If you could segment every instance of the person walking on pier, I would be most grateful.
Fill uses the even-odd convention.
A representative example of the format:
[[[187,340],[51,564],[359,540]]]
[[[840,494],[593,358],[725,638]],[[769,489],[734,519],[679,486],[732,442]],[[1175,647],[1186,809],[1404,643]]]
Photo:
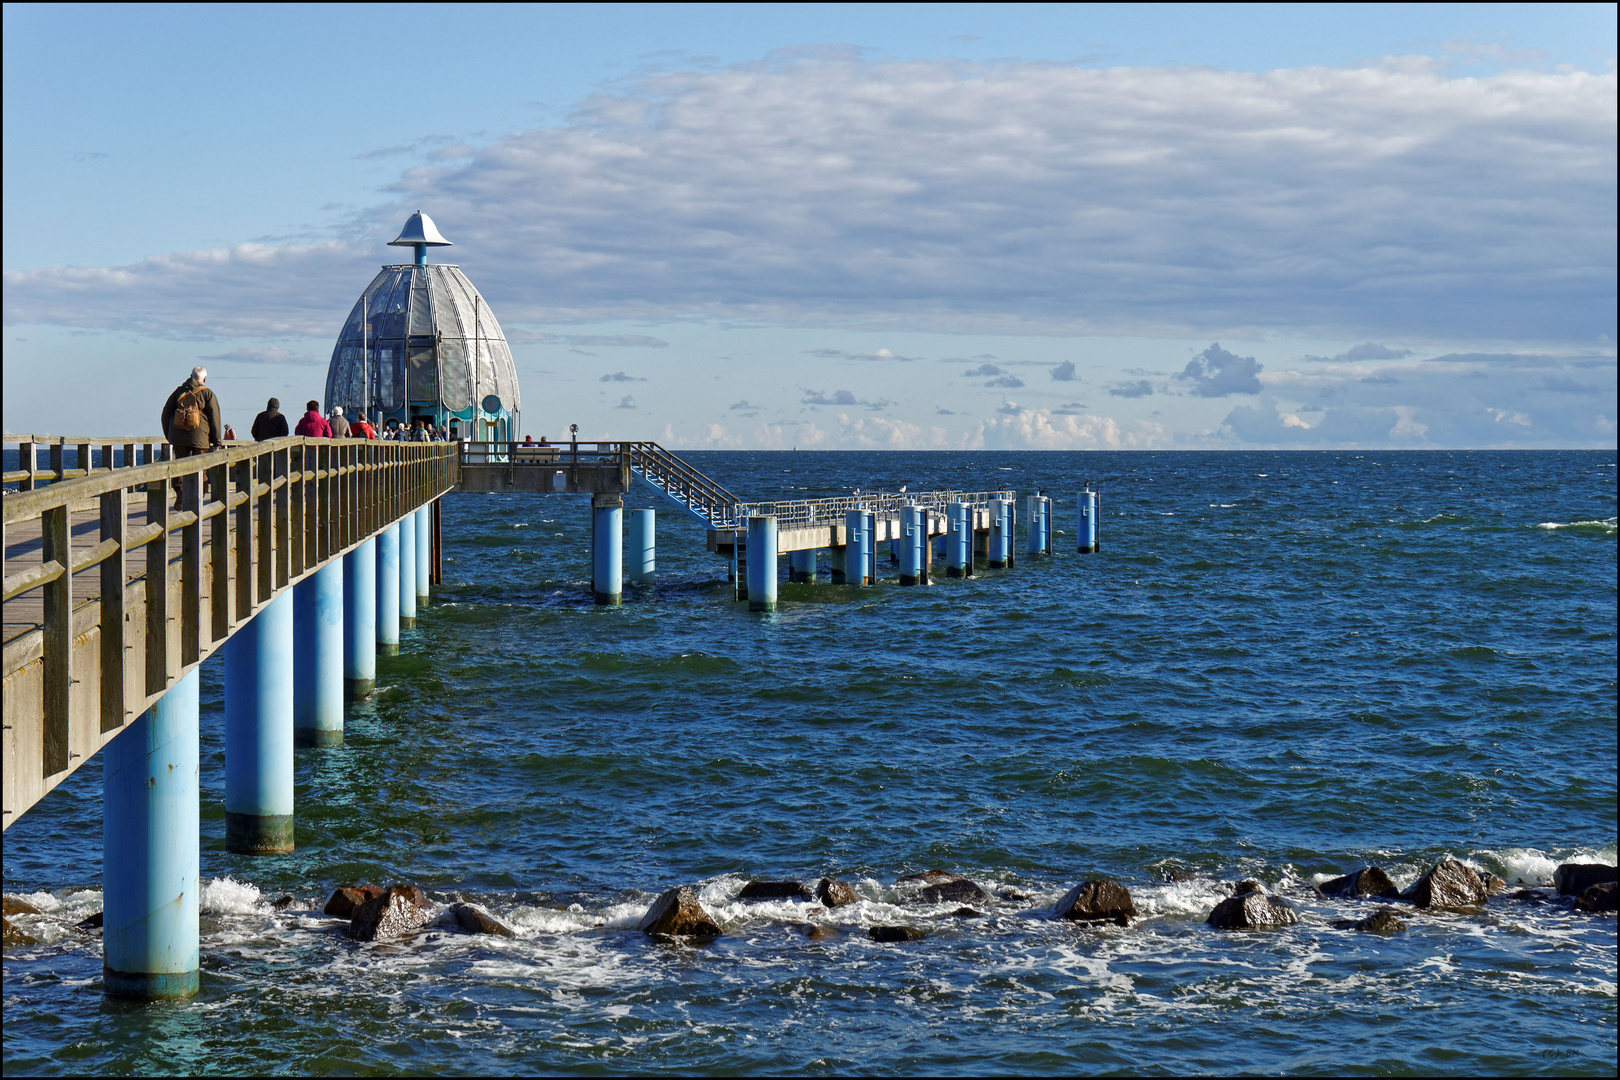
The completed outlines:
[[[171,444],[174,460],[208,452],[222,445],[224,428],[217,396],[206,386],[207,370],[199,365],[193,368],[190,377],[170,394],[161,412],[161,425],[165,439]],[[182,480],[177,476],[172,482],[177,509],[180,503]]]
[[[351,438],[351,426],[344,417],[344,410],[340,405],[333,408],[329,423],[332,438]]]
[[[290,433],[286,417],[280,411],[278,398],[272,397],[268,399],[266,409],[260,412],[255,419],[250,432],[255,441],[264,441],[272,438],[285,437]]]
[[[306,412],[294,429],[294,435],[306,437],[317,437],[332,438],[332,432],[331,427],[319,412],[319,401],[311,400],[306,403]]]
[[[350,427],[350,437],[376,440],[378,436],[375,429],[362,413]]]

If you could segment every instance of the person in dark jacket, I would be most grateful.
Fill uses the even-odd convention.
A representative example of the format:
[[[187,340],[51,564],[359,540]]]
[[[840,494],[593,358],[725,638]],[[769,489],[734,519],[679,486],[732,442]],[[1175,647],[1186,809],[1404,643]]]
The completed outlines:
[[[306,406],[306,412],[294,429],[294,434],[299,436],[332,438],[332,432],[330,426],[319,411],[319,402],[311,399]]]
[[[224,428],[218,398],[206,385],[207,370],[200,366],[192,369],[190,377],[170,394],[161,412],[161,425],[164,436],[173,448],[173,456],[176,460],[205,453],[222,445]],[[177,476],[172,482],[175,498],[175,508],[179,508],[182,482]]]
[[[290,433],[286,417],[280,411],[278,398],[272,397],[268,399],[266,409],[257,415],[251,429],[251,435],[257,441],[264,441],[272,438],[285,437]]]

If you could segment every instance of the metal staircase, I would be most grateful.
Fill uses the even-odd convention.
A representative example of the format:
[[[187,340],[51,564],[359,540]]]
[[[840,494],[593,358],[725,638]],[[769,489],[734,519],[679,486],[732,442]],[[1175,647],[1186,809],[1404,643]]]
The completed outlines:
[[[654,442],[640,441],[625,444],[632,472],[660,492],[673,503],[709,529],[740,530],[743,526],[744,502],[734,494]]]

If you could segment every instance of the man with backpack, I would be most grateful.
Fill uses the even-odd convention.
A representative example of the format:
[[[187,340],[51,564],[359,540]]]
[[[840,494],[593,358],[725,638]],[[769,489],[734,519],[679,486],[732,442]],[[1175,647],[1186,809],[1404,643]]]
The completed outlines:
[[[206,386],[207,370],[200,366],[192,369],[191,376],[171,393],[161,412],[161,425],[165,437],[173,449],[173,456],[176,460],[208,452],[222,446],[224,429],[219,402],[211,389]],[[179,508],[182,484],[177,476],[172,482],[175,498],[175,508]]]

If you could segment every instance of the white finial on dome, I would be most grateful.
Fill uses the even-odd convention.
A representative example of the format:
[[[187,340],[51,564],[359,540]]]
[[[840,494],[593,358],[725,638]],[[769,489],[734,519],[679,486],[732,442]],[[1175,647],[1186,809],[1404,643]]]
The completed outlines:
[[[430,217],[421,211],[417,211],[408,218],[399,237],[389,243],[389,246],[453,246],[451,242],[444,238]]]

